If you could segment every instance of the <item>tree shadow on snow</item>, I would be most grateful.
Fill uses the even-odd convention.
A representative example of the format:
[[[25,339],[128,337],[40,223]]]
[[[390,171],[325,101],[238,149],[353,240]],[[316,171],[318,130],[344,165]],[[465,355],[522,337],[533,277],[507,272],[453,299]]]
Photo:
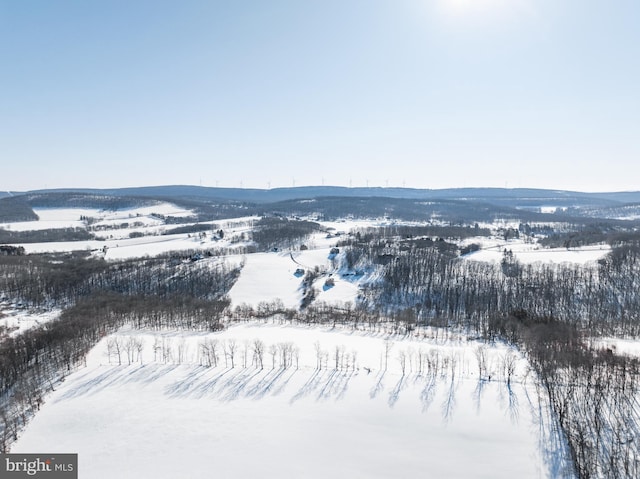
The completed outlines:
[[[202,377],[209,373],[210,369],[204,366],[200,366],[189,370],[189,374],[184,378],[173,383],[165,388],[165,394],[166,394],[172,397],[178,397],[189,396],[198,385],[198,384],[202,383]]]
[[[456,404],[456,396],[457,384],[454,377],[452,377],[450,383],[449,387],[446,393],[445,397],[441,406],[442,417],[444,422],[448,422],[452,419]]]
[[[477,383],[473,393],[473,401],[475,405],[476,409],[476,413],[480,414],[481,406],[482,396],[486,388],[487,383],[485,379],[480,378]]]
[[[248,370],[239,370],[234,374],[227,377],[225,381],[220,384],[220,389],[217,395],[219,398],[225,401],[231,401],[236,399],[242,395],[247,395],[246,389],[253,380],[262,373],[262,370],[254,369],[256,370]]]
[[[386,373],[386,371],[381,371],[376,378],[376,382],[372,389],[370,391],[370,398],[373,399],[377,397],[378,395],[384,388],[383,380]]]
[[[401,391],[407,387],[406,381],[406,376],[402,375],[399,380],[389,394],[388,402],[389,408],[393,408],[397,402],[399,398]]]
[[[72,386],[57,400],[62,400],[77,397],[96,394],[108,388],[130,383],[150,384],[175,370],[177,365],[144,364],[146,365],[131,365],[109,366],[102,372],[96,375],[96,369],[89,370],[84,376],[76,378]]]
[[[519,407],[519,402],[518,397],[513,388],[511,384],[505,383],[504,388],[500,388],[500,400],[502,404],[505,409],[505,413],[510,419],[512,423],[516,424],[518,421],[520,412]]]
[[[324,400],[333,398],[337,400],[343,399],[348,389],[349,383],[354,374],[354,370],[348,371],[341,371],[333,370],[326,382],[320,391],[317,398],[319,400]]]
[[[322,370],[315,369],[305,383],[291,399],[290,403],[295,402],[305,397],[314,395],[317,401],[332,399],[341,400],[347,393],[350,381],[355,374],[353,370],[344,371],[336,370]]]
[[[422,411],[423,413],[427,412],[434,399],[435,395],[436,387],[436,376],[430,373],[425,379],[425,383],[423,388],[420,394],[420,399],[422,403]]]
[[[85,377],[75,379],[73,386],[67,385],[68,390],[55,401],[57,402],[69,399],[97,393],[116,383],[120,380],[122,374],[120,368],[110,367],[106,370],[94,376],[94,371],[89,371]]]
[[[318,386],[321,380],[323,375],[319,369],[315,369],[309,377],[305,383],[298,391],[290,400],[290,404],[291,404],[307,396],[315,390]]]
[[[207,371],[196,379],[193,380],[193,384],[187,385],[175,385],[167,389],[166,393],[171,394],[172,390],[176,392],[181,390],[184,391],[183,395],[200,399],[206,397],[216,396],[216,389],[218,385],[224,378],[224,377],[234,370],[227,368],[221,371],[215,371],[213,376],[205,377],[211,372]]]
[[[261,399],[270,393],[286,371],[287,370],[281,368],[279,369],[272,369],[262,378],[255,384],[246,391],[245,396],[255,399]]]

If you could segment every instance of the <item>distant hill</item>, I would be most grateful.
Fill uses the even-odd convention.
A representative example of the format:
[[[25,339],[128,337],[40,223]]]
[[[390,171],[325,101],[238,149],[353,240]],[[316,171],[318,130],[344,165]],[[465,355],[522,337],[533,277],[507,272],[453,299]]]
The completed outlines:
[[[287,200],[279,202],[257,205],[256,210],[259,215],[275,214],[305,216],[309,215],[318,217],[325,220],[333,220],[350,216],[379,218],[386,217],[399,220],[414,221],[427,221],[435,219],[447,221],[454,224],[481,221],[492,222],[495,218],[514,219],[542,219],[543,215],[528,212],[477,201],[446,200],[419,200],[403,198],[375,197],[320,197],[309,200]]]
[[[640,192],[589,193],[557,190],[533,189],[479,188],[429,189],[395,188],[352,188],[332,186],[311,186],[267,189],[219,188],[182,185],[170,185],[113,189],[64,189],[31,191],[27,193],[55,193],[70,192],[131,197],[172,198],[201,201],[237,201],[253,203],[268,203],[300,199],[311,199],[321,197],[362,197],[395,198],[426,200],[450,200],[479,201],[503,206],[516,207],[560,206],[564,207],[591,206],[607,207],[627,203],[640,202]]]
[[[422,221],[436,220],[453,224],[471,224],[484,221],[490,222],[497,218],[525,222],[540,222],[547,223],[568,222],[573,224],[592,225],[606,221],[609,227],[627,228],[640,223],[640,192],[590,193],[537,189],[468,188],[434,190],[402,188],[352,188],[329,186],[265,189],[216,188],[179,185],[113,189],[62,189],[33,191],[9,197],[0,198],[0,221],[8,222],[38,219],[32,208],[43,207],[79,207],[115,210],[150,205],[160,201],[167,201],[193,211],[199,222],[252,215],[309,216],[326,219],[336,219],[350,216]]]
[[[547,222],[568,221],[589,224],[601,219],[610,222],[627,221],[640,222],[640,192],[589,193],[557,190],[489,188],[420,189],[402,188],[351,188],[332,186],[315,186],[267,189],[218,188],[182,185],[109,189],[61,189],[32,191],[0,199],[4,201],[22,199],[15,212],[5,208],[5,221],[19,221],[28,218],[35,219],[32,207],[89,207],[109,209],[119,209],[167,201],[194,211],[201,222],[250,215],[267,215],[277,213],[285,215],[313,215],[329,219],[347,216],[378,217],[423,221],[433,219],[455,223],[474,221],[491,221],[495,218],[506,218],[528,222],[536,221]]]
[[[0,223],[26,221],[37,221],[39,218],[24,197],[20,196],[15,197],[13,196],[6,196],[0,199]]]
[[[132,197],[124,195],[109,193],[105,193],[97,189],[92,193],[76,191],[68,191],[58,190],[54,192],[29,192],[19,197],[33,207],[49,208],[54,207],[81,208],[88,208],[109,209],[113,210],[131,208],[149,205],[156,203],[155,199],[148,197]]]

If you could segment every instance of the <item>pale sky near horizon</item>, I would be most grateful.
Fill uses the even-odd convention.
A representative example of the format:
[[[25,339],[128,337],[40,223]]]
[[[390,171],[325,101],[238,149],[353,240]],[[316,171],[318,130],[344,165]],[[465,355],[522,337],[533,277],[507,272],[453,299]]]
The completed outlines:
[[[175,184],[260,188],[310,185],[444,187],[524,187],[598,191],[640,190],[640,2],[636,0],[207,0],[126,0],[96,1],[0,0],[0,190],[76,187],[102,188]]]

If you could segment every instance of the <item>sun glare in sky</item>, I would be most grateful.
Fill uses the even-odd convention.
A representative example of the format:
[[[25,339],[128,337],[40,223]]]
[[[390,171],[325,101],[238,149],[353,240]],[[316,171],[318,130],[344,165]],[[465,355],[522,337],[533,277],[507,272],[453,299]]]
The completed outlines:
[[[441,7],[448,15],[460,17],[504,17],[516,13],[520,13],[528,9],[526,0],[441,0]]]
[[[444,2],[450,11],[457,13],[470,13],[480,11],[484,11],[497,8],[504,6],[505,2],[504,0],[444,0]]]

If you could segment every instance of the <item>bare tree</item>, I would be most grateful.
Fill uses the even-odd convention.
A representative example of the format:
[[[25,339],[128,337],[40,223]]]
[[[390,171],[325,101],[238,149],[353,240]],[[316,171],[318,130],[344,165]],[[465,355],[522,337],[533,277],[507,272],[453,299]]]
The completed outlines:
[[[314,347],[316,355],[316,368],[319,370],[323,369],[322,368],[322,363],[323,351],[321,347],[320,343],[317,339],[314,343]]]
[[[156,336],[154,340],[153,346],[152,346],[154,354],[154,362],[158,362],[161,352],[162,348],[160,338]]]
[[[289,342],[281,343],[280,342],[279,347],[281,355],[281,368],[286,369],[291,366],[293,357],[293,352],[294,348],[293,343]]]
[[[344,361],[343,363],[345,352],[345,346],[341,345],[335,347],[334,355],[335,365],[335,370],[339,370],[337,369],[344,367]]]
[[[513,375],[514,375],[517,362],[517,358],[515,353],[510,349],[502,356],[502,362],[504,374],[507,382],[507,386],[510,386]]]
[[[176,359],[178,364],[182,364],[185,361],[188,349],[188,347],[184,339],[183,338],[178,341],[178,343],[176,349],[177,355]]]
[[[207,367],[211,367],[212,365],[210,359],[208,347],[206,343],[206,339],[205,341],[201,341],[199,344],[199,364]]]
[[[265,346],[263,341],[259,339],[255,339],[252,344],[253,358],[253,362],[255,366],[262,370],[264,367],[263,360],[264,356]]]
[[[388,364],[389,354],[392,348],[394,343],[393,342],[389,340],[385,340],[384,345],[384,370],[386,371],[388,368]]]
[[[208,338],[201,342],[200,345],[201,354],[204,364],[209,367],[217,367],[219,356],[218,357],[219,344],[219,340],[217,339]]]
[[[474,350],[477,361],[478,371],[478,377],[480,381],[486,376],[487,368],[487,361],[486,346],[480,345]]]
[[[398,360],[401,368],[402,374],[402,376],[405,376],[407,358],[407,354],[404,350],[400,350],[398,353]]]
[[[107,353],[110,363],[112,357],[117,357],[118,365],[122,365],[122,353],[123,347],[122,340],[118,336],[114,336],[109,338],[107,342]]]
[[[296,370],[299,369],[300,350],[300,348],[296,346],[293,349],[293,356],[295,360],[296,368]]]
[[[352,370],[355,371],[356,369],[357,360],[358,352],[355,350],[353,350],[351,354],[352,364]]]
[[[144,348],[144,340],[141,338],[136,338],[135,343],[135,348],[137,356],[137,360],[139,360],[141,364],[143,363],[143,359],[142,352]]]
[[[243,341],[243,348],[242,352],[243,368],[245,368],[246,370],[247,364],[248,351],[250,346],[250,342],[248,340],[244,340],[246,341]]]
[[[278,353],[278,349],[277,345],[273,344],[272,343],[269,347],[269,353],[271,354],[272,358],[272,369],[275,369],[275,365],[276,357]]]
[[[419,348],[417,354],[418,358],[418,365],[417,367],[418,371],[417,371],[419,375],[421,375],[423,370],[423,362],[425,358],[425,353],[423,349],[424,348]]]
[[[171,341],[164,337],[162,338],[161,349],[162,360],[164,364],[172,362],[174,357],[172,348]]]
[[[237,343],[235,339],[230,339],[226,341],[225,346],[225,353],[228,357],[230,361],[231,365],[232,370],[235,366],[234,359],[235,361],[235,355],[237,351]]]
[[[143,340],[135,336],[129,336],[124,340],[123,344],[123,348],[126,353],[128,364],[131,364],[138,361],[142,362]]]

